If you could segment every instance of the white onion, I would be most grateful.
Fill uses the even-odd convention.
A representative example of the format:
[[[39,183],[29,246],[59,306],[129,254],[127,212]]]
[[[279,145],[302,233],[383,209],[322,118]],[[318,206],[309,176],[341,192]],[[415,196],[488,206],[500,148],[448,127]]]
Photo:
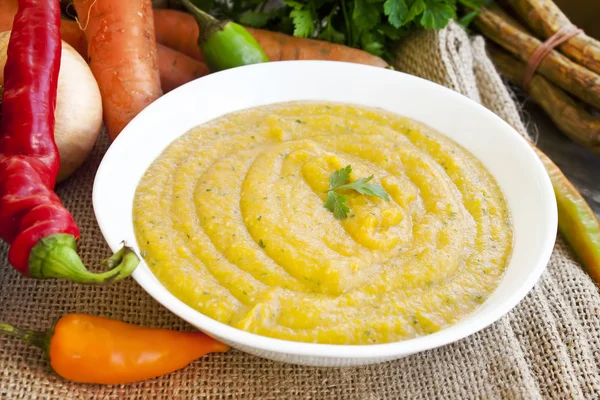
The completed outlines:
[[[55,114],[56,123],[55,128],[55,138],[60,154],[60,170],[57,181],[61,181],[72,175],[85,160],[92,150],[102,126],[102,105],[100,91],[91,71],[83,58],[68,44],[63,41],[60,70],[58,82],[57,99]],[[10,31],[0,32],[0,88],[4,88],[4,68],[6,61],[6,53],[10,36]]]

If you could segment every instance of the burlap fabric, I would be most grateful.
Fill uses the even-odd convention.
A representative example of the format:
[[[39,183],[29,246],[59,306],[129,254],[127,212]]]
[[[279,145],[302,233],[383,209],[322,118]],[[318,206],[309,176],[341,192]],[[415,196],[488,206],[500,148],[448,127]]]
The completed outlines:
[[[482,398],[517,399],[554,398],[600,398],[600,296],[597,288],[581,269],[564,243],[559,239],[547,270],[535,288],[512,312],[490,327],[458,343],[396,361],[369,367],[342,369],[300,367],[263,360],[237,351],[221,354],[210,355],[171,375],[132,385],[104,387],[68,383],[50,373],[41,351],[11,338],[0,338],[0,398],[13,399],[363,399],[433,398],[454,399]],[[6,245],[0,248],[0,319],[24,327],[40,329],[48,327],[57,317],[70,312],[90,313],[150,326],[189,329],[187,325],[164,309],[130,279],[108,287],[92,288],[61,282],[27,280],[16,274],[6,262]],[[398,50],[398,69],[438,82],[481,102],[521,131],[526,132],[515,104],[486,55],[482,38],[471,39],[455,24],[440,32],[424,32],[410,38]],[[58,192],[82,229],[81,255],[88,264],[103,258],[109,253],[97,226],[91,204],[92,183],[96,169],[107,146],[106,139],[101,139],[89,161],[73,178],[59,187]]]

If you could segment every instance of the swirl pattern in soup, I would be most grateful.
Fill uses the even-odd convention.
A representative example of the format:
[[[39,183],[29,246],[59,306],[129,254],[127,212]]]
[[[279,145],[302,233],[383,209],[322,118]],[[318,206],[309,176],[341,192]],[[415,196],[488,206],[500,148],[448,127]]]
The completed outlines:
[[[416,122],[379,110],[344,104],[296,102],[259,107],[230,114],[196,127],[172,143],[153,163],[138,185],[134,202],[134,229],[144,259],[162,284],[184,302],[213,319],[260,335],[297,341],[340,344],[364,344],[393,342],[435,332],[457,321],[474,311],[498,285],[512,250],[512,226],[503,194],[489,172],[468,151],[444,136]],[[350,212],[346,219],[337,219],[324,205],[332,172],[351,164],[351,181],[373,175],[373,183],[380,184],[390,196],[391,201],[346,190]]]

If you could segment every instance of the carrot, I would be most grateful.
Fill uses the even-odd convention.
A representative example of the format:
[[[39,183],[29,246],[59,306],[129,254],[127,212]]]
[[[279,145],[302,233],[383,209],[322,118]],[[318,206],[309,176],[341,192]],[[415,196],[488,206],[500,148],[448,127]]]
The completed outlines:
[[[18,0],[0,0],[0,31],[7,31],[12,29],[13,21],[18,9]]]
[[[84,32],[79,26],[77,22],[69,20],[61,20],[61,39],[72,46],[86,61],[87,59],[87,40]]]
[[[114,140],[121,131],[138,113],[162,94],[160,83],[151,0],[73,0],[81,24],[84,28],[88,44],[88,56],[91,69],[98,83],[103,100],[104,120],[110,140]]]
[[[210,72],[207,66],[202,62],[194,59],[182,53],[160,44],[157,44],[159,67],[161,84],[163,92],[168,92],[182,85],[199,77],[209,74]]]
[[[294,37],[281,33],[247,27],[246,28],[259,43],[264,50],[271,61],[282,60],[318,60],[341,61],[375,66],[380,67],[387,67],[388,65],[384,60],[367,52],[357,49],[341,45],[318,40]]]
[[[320,60],[343,61],[382,67],[389,66],[383,59],[360,50],[337,44],[317,40],[294,37],[280,33],[245,27],[259,43],[271,61],[294,60]],[[168,46],[198,60],[203,60],[197,44],[199,30],[194,18],[190,15],[179,11],[164,9],[154,9],[157,42]]]
[[[203,56],[198,45],[199,28],[194,18],[189,14],[178,11],[166,9],[154,9],[154,18],[156,41],[161,44],[178,51],[197,60],[203,61]]]
[[[162,90],[166,93],[196,78],[206,75],[210,72],[207,66],[202,62],[194,59],[182,53],[157,43],[158,65]],[[73,47],[85,58],[87,58],[87,44],[84,32],[83,32],[75,21],[63,20],[61,23],[61,29],[62,39]]]

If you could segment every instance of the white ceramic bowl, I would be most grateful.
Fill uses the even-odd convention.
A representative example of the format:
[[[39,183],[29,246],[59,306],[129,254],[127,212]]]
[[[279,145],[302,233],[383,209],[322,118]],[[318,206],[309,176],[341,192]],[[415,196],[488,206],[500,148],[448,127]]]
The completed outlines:
[[[345,63],[314,61],[295,61],[260,64],[212,74],[189,83],[163,96],[144,110],[126,127],[107,152],[96,175],[93,193],[93,205],[100,228],[113,252],[120,247],[123,240],[138,250],[132,222],[132,207],[136,186],[146,169],[168,144],[194,126],[233,111],[276,102],[299,100],[322,100],[352,103],[381,108],[421,121],[453,139],[477,156],[494,176],[505,194],[514,221],[515,241],[512,257],[500,285],[486,302],[475,312],[457,324],[430,335],[395,343],[371,345],[335,345],[300,343],[265,337],[239,330],[211,319],[183,303],[165,289],[142,260],[132,277],[153,297],[169,310],[206,333],[236,348],[262,357],[286,362],[319,366],[363,365],[387,361],[454,342],[482,329],[499,319],[518,303],[534,285],[547,265],[556,236],[557,224],[556,202],[550,181],[540,161],[526,142],[513,128],[487,109],[456,92],[422,79],[391,70]]]

